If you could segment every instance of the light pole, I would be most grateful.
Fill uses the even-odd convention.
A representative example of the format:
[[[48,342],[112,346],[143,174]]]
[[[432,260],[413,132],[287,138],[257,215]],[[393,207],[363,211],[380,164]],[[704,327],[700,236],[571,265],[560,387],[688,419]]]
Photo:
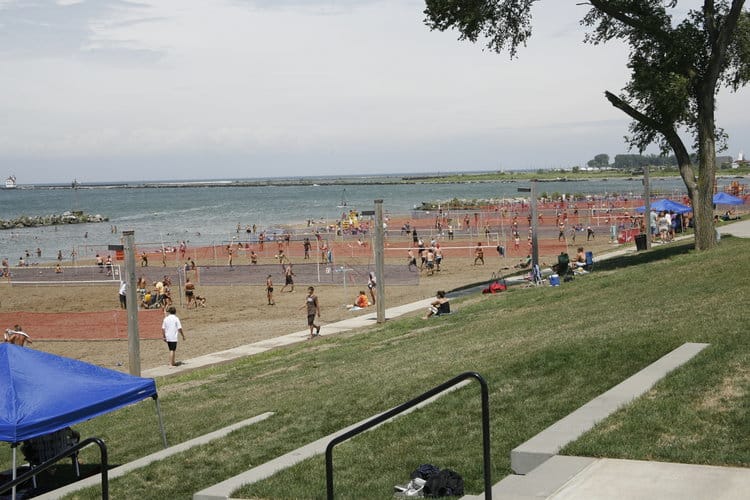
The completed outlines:
[[[127,297],[126,301],[128,321],[128,336],[129,368],[130,374],[136,376],[141,376],[141,371],[138,320],[138,307],[135,274],[135,257],[134,230],[123,231],[124,240],[125,260],[127,291]]]
[[[536,180],[531,180],[531,187],[525,188],[517,188],[517,192],[530,192],[530,198],[531,223],[532,233],[532,250],[531,254],[532,260],[532,267],[538,265],[539,261],[537,226],[537,205],[536,184]]]

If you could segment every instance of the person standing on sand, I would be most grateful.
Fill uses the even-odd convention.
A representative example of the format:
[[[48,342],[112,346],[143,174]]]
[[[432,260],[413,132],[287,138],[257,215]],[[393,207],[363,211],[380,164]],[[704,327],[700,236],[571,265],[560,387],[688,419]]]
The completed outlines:
[[[7,328],[4,333],[4,341],[9,343],[23,347],[28,343],[30,344],[33,343],[28,334],[24,332],[21,326],[16,324],[13,330]]]
[[[177,362],[175,361],[175,357],[178,339],[179,334],[185,341],[185,337],[180,320],[176,315],[176,309],[174,306],[170,306],[166,309],[168,314],[164,319],[162,324],[163,340],[167,343],[169,350],[169,358],[170,366],[178,366]]]
[[[309,253],[311,248],[311,244],[310,239],[306,237],[304,240],[303,244],[304,256],[304,260],[309,260]]]
[[[481,242],[478,242],[474,253],[475,254],[474,265],[476,266],[479,261],[483,266],[484,264],[484,253],[483,249],[482,244]]]
[[[194,295],[195,295],[195,285],[191,282],[190,278],[186,278],[185,286],[186,308],[189,309],[191,305],[197,306]]]
[[[273,287],[272,276],[270,273],[267,277],[266,281],[266,285],[267,295],[268,305],[275,305],[275,303],[273,299]]]
[[[286,265],[284,270],[285,276],[285,284],[280,291],[283,293],[288,285],[291,287],[290,292],[294,292],[294,280],[293,282],[294,273],[292,269],[292,263]]]
[[[305,303],[299,308],[301,309],[306,308],[307,316],[307,321],[310,331],[310,335],[309,340],[319,335],[321,327],[320,325],[315,325],[315,317],[320,318],[320,311],[318,298],[314,293],[314,287],[310,286],[308,289],[308,293],[305,299]]]
[[[407,252],[407,262],[408,270],[411,271],[413,266],[415,272],[417,269],[417,263],[416,258],[412,249],[410,247]]]

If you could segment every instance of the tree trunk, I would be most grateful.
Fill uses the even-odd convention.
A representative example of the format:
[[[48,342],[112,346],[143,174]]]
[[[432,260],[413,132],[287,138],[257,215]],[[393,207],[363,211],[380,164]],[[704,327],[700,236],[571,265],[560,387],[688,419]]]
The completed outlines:
[[[695,250],[710,250],[717,245],[716,234],[713,218],[713,198],[715,182],[716,164],[716,151],[715,146],[716,136],[714,116],[715,102],[713,89],[701,88],[698,92],[698,128],[698,147],[699,169],[696,190],[692,197],[695,235]]]

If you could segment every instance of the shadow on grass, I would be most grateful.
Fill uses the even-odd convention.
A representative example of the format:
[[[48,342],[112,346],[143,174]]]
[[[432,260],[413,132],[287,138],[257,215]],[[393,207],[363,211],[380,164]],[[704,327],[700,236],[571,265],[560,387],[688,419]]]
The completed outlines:
[[[594,272],[599,271],[616,270],[638,265],[647,264],[663,260],[668,260],[678,256],[687,254],[694,249],[694,243],[692,240],[653,247],[649,250],[626,254],[594,263]]]
[[[671,259],[678,256],[687,254],[694,249],[695,243],[691,240],[664,245],[653,246],[650,250],[626,254],[595,262],[594,271],[609,271]],[[502,281],[506,278],[517,278],[528,273],[528,270],[507,270],[505,275],[501,272],[492,276],[487,280],[469,284],[447,291],[447,297],[456,298],[480,292],[494,281]],[[731,235],[725,235],[724,238],[731,238]]]
[[[99,464],[79,464],[80,476],[76,476],[72,465],[69,460],[62,460],[59,464],[48,470],[42,472],[37,475],[37,487],[34,488],[32,480],[27,481],[17,488],[17,498],[31,498],[47,492],[52,491],[88,477],[96,475],[100,473],[101,469]],[[11,481],[11,471],[5,471],[0,474],[0,484]],[[10,491],[0,495],[0,500],[11,499]],[[17,470],[19,474],[28,471],[28,466],[19,466]],[[109,464],[109,470],[119,466],[119,464]]]

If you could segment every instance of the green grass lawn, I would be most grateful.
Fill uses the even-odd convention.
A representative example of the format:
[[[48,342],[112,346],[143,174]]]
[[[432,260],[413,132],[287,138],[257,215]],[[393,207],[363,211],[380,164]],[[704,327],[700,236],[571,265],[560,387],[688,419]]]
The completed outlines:
[[[157,380],[170,444],[184,441],[268,410],[277,414],[265,421],[111,482],[112,498],[189,498],[197,491],[408,400],[465,371],[478,371],[489,383],[490,397],[493,483],[510,473],[509,450],[683,343],[708,342],[711,346],[658,384],[650,393],[618,412],[563,451],[570,454],[741,466],[750,464],[750,338],[750,294],[747,279],[750,262],[750,241],[724,237],[717,251],[697,254],[686,244],[677,243],[598,264],[595,272],[558,287],[516,288],[495,296],[471,295],[453,302],[454,314],[425,321],[417,313],[357,332],[319,339],[220,366]],[[428,406],[336,447],[334,455],[336,491],[343,498],[391,498],[394,484],[408,482],[410,472],[423,462],[455,470],[463,476],[468,494],[483,490],[479,384],[474,382]],[[82,436],[99,436],[108,443],[111,463],[120,464],[161,449],[153,403],[147,401],[78,426]],[[234,493],[236,498],[325,498],[325,460],[322,455]],[[98,498],[99,490],[92,487],[73,498]],[[90,464],[99,460],[94,450],[87,450],[85,461]]]

